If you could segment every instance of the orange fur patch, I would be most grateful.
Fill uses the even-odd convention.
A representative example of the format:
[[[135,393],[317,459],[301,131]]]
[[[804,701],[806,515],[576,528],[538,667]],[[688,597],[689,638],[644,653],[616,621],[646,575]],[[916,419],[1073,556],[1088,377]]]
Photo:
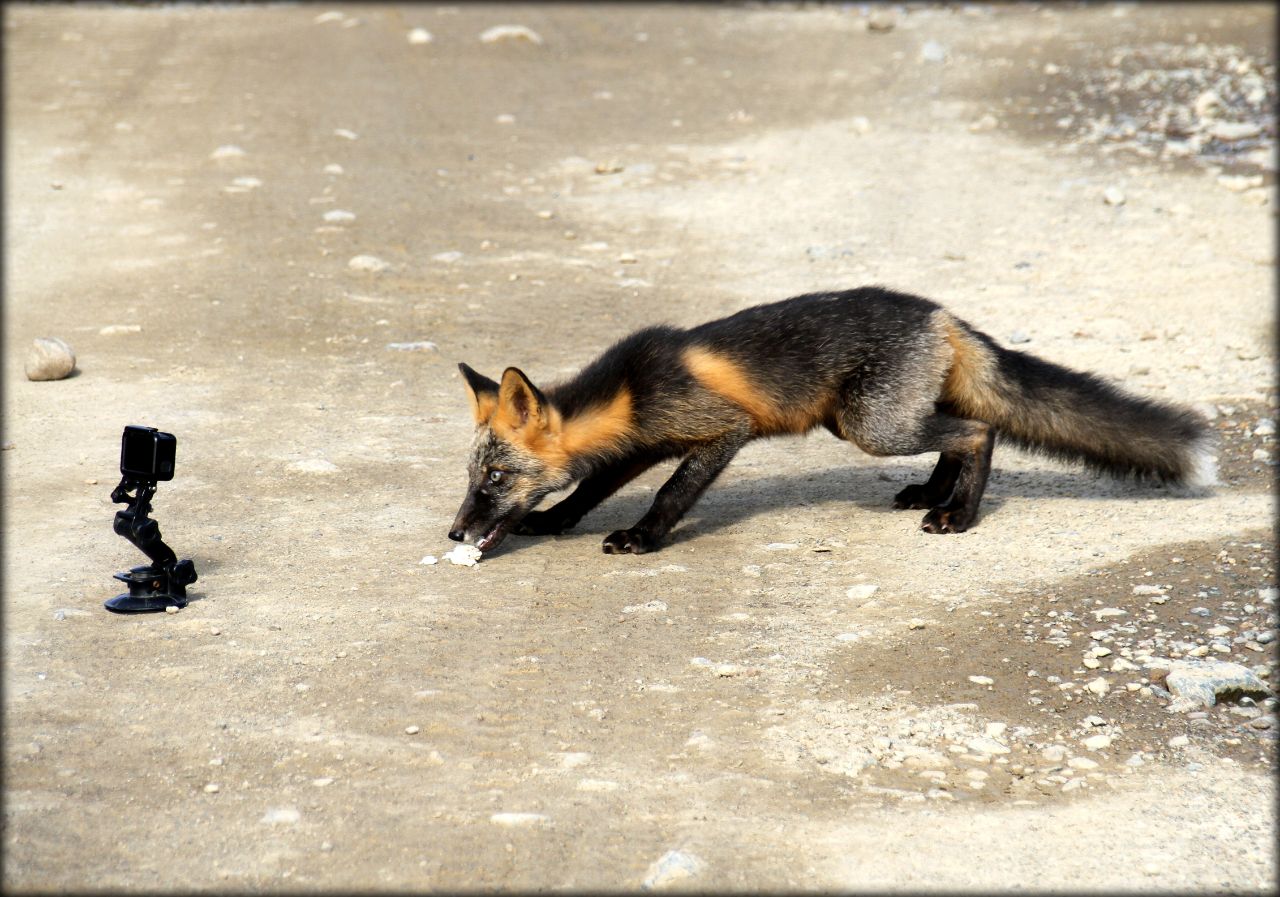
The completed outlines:
[[[952,350],[952,361],[942,387],[942,397],[953,403],[963,414],[984,419],[990,414],[990,410],[1002,404],[999,396],[992,390],[991,385],[995,382],[994,369],[995,359],[987,348],[953,322],[947,321],[942,324],[945,337]]]
[[[756,386],[750,375],[741,363],[704,347],[694,346],[685,350],[683,360],[690,373],[703,387],[743,409],[751,418],[758,434],[803,433],[821,423],[828,415],[835,396],[828,394],[816,395],[785,408],[780,408]]]
[[[478,394],[468,388],[468,396],[475,421],[478,425],[487,423],[493,415],[498,403],[496,394],[490,393]]]
[[[610,401],[592,407],[580,414],[560,422],[560,446],[568,455],[580,455],[584,453],[606,451],[632,431],[632,397],[630,391],[624,387]]]

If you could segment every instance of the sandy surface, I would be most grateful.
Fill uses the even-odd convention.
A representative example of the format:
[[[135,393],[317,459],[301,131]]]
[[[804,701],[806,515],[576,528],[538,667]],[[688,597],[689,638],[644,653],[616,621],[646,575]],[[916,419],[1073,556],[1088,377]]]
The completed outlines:
[[[1274,417],[1274,123],[1247,94],[1275,77],[1270,6],[875,8],[877,31],[863,9],[606,6],[35,8],[5,6],[6,264],[4,359],[5,887],[15,889],[508,888],[1262,890],[1275,883],[1275,698],[1237,695],[1193,714],[1170,713],[1146,662],[1206,654],[1274,674]],[[889,502],[932,458],[872,459],[825,435],[749,445],[657,555],[604,556],[601,536],[638,518],[669,467],[644,476],[561,538],[511,540],[476,568],[418,562],[446,551],[472,428],[457,361],[493,376],[514,363],[540,383],[568,375],[629,329],[661,321],[690,325],[763,300],[872,282],[929,295],[1002,341],[1214,415],[1224,482],[1209,495],[1114,483],[1000,449],[978,527],[962,536],[931,537]],[[199,570],[190,605],[176,615],[112,616],[100,604],[141,556],[110,530],[121,428],[133,422],[178,436],[177,478],[160,486],[154,508],[166,540]],[[60,336],[76,349],[79,372],[62,382],[28,382],[22,362],[35,337]],[[1204,110],[1194,149],[1152,109]],[[542,43],[479,38],[501,23],[532,28]],[[1225,142],[1208,136],[1220,124],[1258,124],[1258,136]]]

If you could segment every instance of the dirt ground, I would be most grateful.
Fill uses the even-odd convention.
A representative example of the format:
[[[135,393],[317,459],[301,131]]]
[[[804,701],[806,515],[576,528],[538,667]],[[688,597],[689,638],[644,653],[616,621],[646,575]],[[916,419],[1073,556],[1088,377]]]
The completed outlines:
[[[531,5],[45,7],[5,4],[4,598],[4,887],[8,890],[514,889],[1260,891],[1275,885],[1276,698],[1235,693],[1208,709],[1172,713],[1154,661],[1210,655],[1275,679],[1274,12],[1270,5],[749,6]],[[977,528],[956,537],[921,533],[918,512],[890,511],[893,493],[927,474],[933,458],[872,459],[825,434],[749,445],[656,555],[605,556],[600,538],[638,518],[670,467],[643,476],[563,538],[512,539],[475,569],[420,561],[447,551],[472,427],[457,361],[493,376],[514,363],[540,383],[568,375],[629,329],[662,321],[685,325],[800,292],[876,283],[931,296],[999,340],[1212,415],[1223,480],[1210,494],[1098,480],[1068,467],[1001,448]],[[113,616],[101,606],[142,556],[110,529],[123,425],[153,425],[178,436],[177,474],[153,503],[166,540],[199,570],[190,605],[175,615]],[[23,360],[35,337],[60,336],[76,350],[78,373],[64,381],[28,382]],[[481,35],[505,23],[529,34]]]

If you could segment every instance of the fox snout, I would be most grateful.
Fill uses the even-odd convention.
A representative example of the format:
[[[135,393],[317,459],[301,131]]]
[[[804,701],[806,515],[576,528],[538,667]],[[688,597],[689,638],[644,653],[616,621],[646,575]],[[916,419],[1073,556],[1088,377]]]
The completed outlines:
[[[470,541],[484,553],[496,548],[507,534],[513,521],[509,519],[511,515],[500,514],[489,499],[482,492],[474,489],[468,492],[448,534],[448,538],[457,542]]]

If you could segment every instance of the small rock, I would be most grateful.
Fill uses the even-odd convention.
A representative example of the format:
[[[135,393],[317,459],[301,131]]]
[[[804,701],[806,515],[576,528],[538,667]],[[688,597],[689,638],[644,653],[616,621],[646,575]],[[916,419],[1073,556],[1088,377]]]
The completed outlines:
[[[1159,595],[1166,591],[1165,587],[1160,585],[1146,584],[1137,584],[1132,587],[1132,594],[1137,595]]]
[[[238,146],[234,145],[221,145],[211,152],[209,158],[214,160],[218,160],[242,157],[246,155],[245,150]]]
[[[426,555],[420,560],[419,564],[424,565],[435,565],[438,561],[437,557],[433,555]]]
[[[433,352],[438,351],[438,345],[430,341],[413,341],[411,342],[395,342],[386,344],[386,348],[390,350],[401,351],[420,351]]]
[[[1167,709],[1171,712],[1195,711],[1200,708],[1215,706],[1218,694],[1234,691],[1257,693],[1267,693],[1266,685],[1249,668],[1236,663],[1214,659],[1202,661],[1190,660],[1174,661],[1170,666],[1166,678],[1167,688],[1174,698]]]
[[[419,734],[421,730],[418,725],[408,725],[404,730],[405,734],[410,735],[414,735]]]
[[[1234,192],[1242,192],[1254,188],[1262,186],[1264,180],[1261,174],[1254,175],[1219,175],[1216,180],[1219,185]]]
[[[702,874],[706,867],[705,862],[692,853],[673,850],[666,853],[649,867],[641,884],[641,888],[647,890],[663,888],[695,878]]]
[[[985,736],[979,736],[965,741],[965,747],[976,753],[989,755],[1010,754],[1010,748],[1002,743],[993,738]]]
[[[1100,734],[1085,738],[1082,743],[1087,750],[1094,751],[1102,750],[1110,746],[1112,742],[1112,738],[1108,735]]]
[[[851,587],[846,590],[846,597],[852,600],[857,600],[864,601],[871,598],[879,588],[874,584],[859,584]]]
[[[1088,715],[1083,721],[1085,725],[1097,727],[1106,725],[1106,720],[1100,716],[1094,715]]]
[[[289,464],[288,469],[298,472],[317,474],[328,474],[336,472],[340,469],[331,462],[322,458],[315,458],[296,461]]]
[[[343,128],[338,128],[333,131],[334,136],[353,141],[358,139],[359,135],[355,132],[349,129]]]
[[[926,621],[918,618],[908,621],[908,628],[912,630],[918,630],[926,628]]]
[[[1253,122],[1216,122],[1208,128],[1208,134],[1213,138],[1227,142],[1232,142],[1251,138],[1259,136],[1261,132],[1261,126]]]
[[[1007,340],[1012,344],[1020,344],[1029,343],[1031,340],[1031,336],[1023,330],[1018,329],[1010,332]]]
[[[1180,748],[1189,745],[1190,741],[1189,737],[1185,735],[1171,737],[1167,743],[1170,748]]]
[[[416,27],[409,31],[407,37],[408,42],[413,45],[421,45],[431,43],[434,39],[433,35],[426,29],[421,27]]]
[[[1098,768],[1099,764],[1091,759],[1082,757],[1073,757],[1067,761],[1067,766],[1074,769],[1089,770]]]
[[[1274,436],[1276,433],[1276,428],[1274,420],[1269,418],[1262,418],[1257,421],[1253,429],[1254,436]]]
[[[479,39],[484,44],[494,44],[508,42],[526,42],[541,46],[544,41],[538,33],[523,25],[504,24],[491,27],[482,32]]]
[[[1110,686],[1106,679],[1099,677],[1085,684],[1085,690],[1101,697],[1106,695],[1110,691]]]
[[[372,272],[376,273],[388,270],[391,266],[389,263],[373,255],[362,254],[353,257],[348,261],[348,266],[351,270],[358,271]]]
[[[967,677],[970,682],[980,685],[992,685],[994,681],[992,678],[984,675],[971,675]]]
[[[1248,725],[1253,728],[1261,730],[1267,730],[1275,728],[1277,720],[1275,715],[1260,715],[1248,721]]]
[[[269,809],[260,820],[261,824],[278,825],[284,824],[287,825],[295,824],[301,820],[301,814],[296,808],[288,807]]]
[[[28,381],[51,381],[65,379],[75,369],[76,357],[70,346],[60,338],[52,337],[41,337],[35,339],[26,359],[25,370]]]
[[[344,169],[343,166],[337,163],[329,163],[324,166],[323,171],[324,173],[329,174],[339,175],[344,173]]]
[[[1102,198],[1106,204],[1116,206],[1123,205],[1126,201],[1126,196],[1120,188],[1113,186],[1109,186],[1104,190]]]
[[[919,57],[922,61],[928,62],[939,63],[945,62],[948,58],[949,52],[945,46],[934,40],[927,40],[922,46],[920,50]]]
[[[99,335],[110,336],[133,333],[138,333],[142,331],[142,326],[137,324],[130,324],[126,325],[110,325],[100,328]]]
[[[881,7],[876,9],[871,12],[866,21],[867,30],[879,33],[886,33],[892,30],[896,25],[896,16],[892,10]]]
[[[207,783],[203,789],[205,793],[212,794],[218,793],[220,790],[220,786],[216,783]]]
[[[356,220],[356,215],[350,211],[339,209],[334,209],[325,212],[323,216],[323,220],[330,223],[348,223]]]
[[[171,615],[179,613],[180,608],[176,605],[168,605],[164,608],[164,612]]]
[[[1041,757],[1049,762],[1058,763],[1065,759],[1067,752],[1064,746],[1055,744],[1044,748],[1041,752]]]

